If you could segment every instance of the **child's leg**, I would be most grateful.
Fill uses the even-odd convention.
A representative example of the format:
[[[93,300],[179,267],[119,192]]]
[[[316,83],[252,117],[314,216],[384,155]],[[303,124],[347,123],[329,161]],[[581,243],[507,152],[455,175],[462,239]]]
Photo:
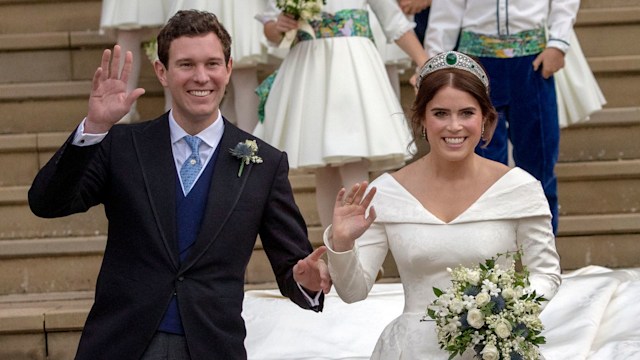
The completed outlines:
[[[387,73],[389,79],[393,89],[399,100],[401,96],[400,83],[398,66],[394,64],[387,64],[385,66]]]
[[[117,44],[121,46],[123,55],[127,51],[132,51],[133,59],[132,67],[127,86],[127,91],[130,92],[137,88],[139,80],[141,64],[141,55],[142,51],[141,48],[142,34],[140,30],[117,30]],[[126,123],[138,121],[139,116],[136,109],[136,103],[134,103],[128,114],[119,121]],[[123,69],[125,56],[121,56],[120,61],[120,70]]]
[[[367,160],[363,160],[358,162],[348,163],[341,166],[339,168],[340,175],[343,187],[348,189],[356,183],[365,181],[369,181],[369,164]]]
[[[237,126],[238,117],[236,113],[235,102],[235,92],[232,86],[233,80],[233,74],[235,73],[235,69],[232,74],[232,78],[229,84],[226,88],[224,96],[219,106],[221,112],[224,117],[231,122]]]
[[[348,189],[356,183],[369,180],[369,176],[368,169],[369,165],[366,160],[342,165],[338,167],[328,167],[320,168],[316,170],[316,195],[317,207],[322,227],[325,228],[332,223],[333,212],[335,201],[337,194],[342,187]]]
[[[243,130],[252,133],[258,122],[258,109],[259,99],[255,91],[258,85],[257,67],[254,66],[250,67],[242,67],[233,70],[231,77],[231,84],[233,88],[233,99],[236,118],[235,120],[238,127]]]
[[[338,192],[342,187],[342,183],[340,173],[337,167],[326,166],[326,167],[316,169],[315,173],[316,181],[316,200],[318,213],[323,230],[332,223],[333,211],[336,197]]]

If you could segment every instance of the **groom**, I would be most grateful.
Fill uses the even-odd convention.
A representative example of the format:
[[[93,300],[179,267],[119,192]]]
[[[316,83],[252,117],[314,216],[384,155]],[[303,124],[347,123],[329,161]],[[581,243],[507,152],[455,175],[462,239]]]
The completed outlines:
[[[218,111],[232,71],[229,35],[213,14],[195,11],[181,11],[171,18],[158,36],[158,60],[154,65],[158,80],[171,92],[173,104],[171,111],[152,121],[127,125],[114,125],[145,91],[140,88],[126,94],[126,85],[132,64],[132,54],[126,53],[123,71],[119,74],[120,47],[115,45],[110,65],[111,50],[104,50],[101,65],[94,75],[87,116],[65,143],[38,174],[29,192],[29,203],[33,212],[40,217],[59,217],[85,211],[102,202],[109,221],[107,244],[96,287],[95,302],[88,316],[77,352],[77,359],[241,359],[248,357],[244,348],[245,328],[241,317],[245,271],[258,235],[272,266],[281,292],[302,308],[322,311],[323,295],[331,286],[327,268],[320,258],[326,249],[321,248],[313,252],[307,236],[305,223],[294,201],[288,177],[288,162],[285,154],[233,126]],[[233,147],[243,153],[231,154]]]

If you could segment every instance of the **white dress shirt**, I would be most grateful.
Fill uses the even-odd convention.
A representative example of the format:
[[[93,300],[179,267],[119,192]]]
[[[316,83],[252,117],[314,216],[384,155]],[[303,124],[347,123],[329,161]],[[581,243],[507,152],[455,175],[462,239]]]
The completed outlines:
[[[461,31],[467,31],[484,35],[510,35],[529,30],[540,29],[547,29],[548,33],[547,47],[557,48],[566,53],[570,47],[569,40],[571,31],[576,18],[580,2],[579,0],[433,0],[430,11],[427,33],[425,39],[425,46],[430,57],[442,52],[454,49]]]
[[[196,182],[206,167],[215,149],[218,145],[224,132],[224,123],[220,112],[218,109],[218,117],[211,125],[199,133],[194,135],[201,139],[199,150],[200,160],[203,165],[200,172],[194,182]],[[169,113],[169,121],[170,135],[173,155],[177,173],[179,177],[181,166],[191,154],[191,147],[182,139],[188,133],[178,125],[173,115],[173,109]],[[95,145],[103,140],[107,133],[95,134],[85,134],[84,131],[85,118],[78,127],[72,144],[78,146],[84,146]],[[180,179],[181,184],[183,179]]]
[[[224,130],[224,123],[219,110],[218,117],[211,125],[199,133],[194,135],[202,140],[199,147],[199,154],[202,165],[202,167],[194,182],[195,183],[205,169],[214,152],[221,140]],[[179,126],[172,114],[173,110],[169,112],[169,121],[170,135],[174,160],[178,176],[180,177],[180,170],[186,160],[192,153],[190,146],[183,140],[183,136],[190,135]],[[184,187],[182,187],[184,195],[186,195]],[[181,177],[180,181],[182,185]]]

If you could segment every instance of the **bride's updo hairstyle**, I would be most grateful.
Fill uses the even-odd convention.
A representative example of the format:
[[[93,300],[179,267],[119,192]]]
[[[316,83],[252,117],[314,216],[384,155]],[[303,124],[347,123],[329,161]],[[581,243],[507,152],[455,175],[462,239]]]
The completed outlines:
[[[490,100],[488,83],[484,70],[478,62],[463,54],[455,52],[448,52],[434,56],[424,65],[419,73],[417,85],[418,91],[412,107],[411,125],[414,139],[418,139],[422,132],[422,125],[425,119],[427,105],[435,96],[439,90],[448,86],[467,93],[474,97],[478,101],[485,123],[482,139],[483,143],[482,147],[486,147],[492,138],[497,122],[498,115]],[[457,55],[459,59],[465,59],[464,63],[460,61],[452,65],[440,60],[451,54]]]

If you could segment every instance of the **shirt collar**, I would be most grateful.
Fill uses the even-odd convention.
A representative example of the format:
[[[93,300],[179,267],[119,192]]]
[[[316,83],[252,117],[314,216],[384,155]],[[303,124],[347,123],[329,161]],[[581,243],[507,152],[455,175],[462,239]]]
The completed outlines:
[[[210,147],[215,148],[219,143],[224,131],[224,122],[220,110],[218,110],[218,115],[215,121],[205,129],[196,135],[197,136]],[[171,142],[173,144],[179,141],[188,134],[185,130],[180,127],[173,116],[173,109],[169,113],[169,122]]]

